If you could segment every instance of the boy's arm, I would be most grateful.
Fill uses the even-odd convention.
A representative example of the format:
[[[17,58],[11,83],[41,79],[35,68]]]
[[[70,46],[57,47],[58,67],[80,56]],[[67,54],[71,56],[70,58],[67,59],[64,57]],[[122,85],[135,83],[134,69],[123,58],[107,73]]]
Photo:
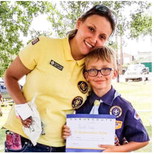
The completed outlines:
[[[145,146],[149,143],[148,141],[144,142],[132,142],[134,141],[130,142],[126,144],[118,146],[112,145],[99,145],[99,148],[100,146],[103,150],[104,148],[103,152],[129,152],[137,150]]]

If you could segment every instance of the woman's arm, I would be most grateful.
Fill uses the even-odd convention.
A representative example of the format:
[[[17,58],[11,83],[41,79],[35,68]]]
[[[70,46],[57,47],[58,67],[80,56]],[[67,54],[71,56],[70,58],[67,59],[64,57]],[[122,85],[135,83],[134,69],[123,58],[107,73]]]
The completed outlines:
[[[19,57],[17,57],[12,63],[8,69],[6,70],[4,78],[5,84],[7,88],[10,95],[16,104],[22,104],[26,103],[26,100],[22,92],[18,83],[19,80],[25,75],[29,73],[30,73],[31,70],[27,69],[22,63]]]
[[[17,57],[12,63],[8,69],[6,70],[4,78],[5,84],[9,93],[10,97],[11,96],[15,103],[16,104],[15,107],[16,114],[18,114],[21,119],[21,121],[24,127],[29,127],[32,123],[31,114],[31,110],[27,104],[25,104],[27,101],[24,96],[18,83],[19,80],[25,75],[29,73],[30,73],[31,70],[27,69],[22,63],[19,57]],[[20,106],[18,105],[21,104]],[[24,110],[25,112],[22,111]]]

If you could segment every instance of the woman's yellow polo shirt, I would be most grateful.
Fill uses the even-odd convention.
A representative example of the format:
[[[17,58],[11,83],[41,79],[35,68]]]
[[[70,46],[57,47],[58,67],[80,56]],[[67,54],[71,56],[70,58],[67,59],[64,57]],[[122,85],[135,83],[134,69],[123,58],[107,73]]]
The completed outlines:
[[[26,48],[19,52],[19,56],[22,62],[27,69],[33,70],[27,75],[25,84],[23,87],[23,92],[27,102],[32,100],[33,97],[36,96],[35,102],[44,126],[45,135],[41,135],[38,141],[39,143],[47,145],[56,147],[63,146],[65,143],[61,136],[62,127],[65,123],[66,119],[66,114],[70,114],[74,112],[73,108],[77,108],[83,104],[86,98],[88,89],[87,83],[86,83],[82,73],[82,69],[84,64],[84,59],[77,61],[74,60],[71,54],[68,38],[60,39],[52,39],[47,37],[41,36],[35,40],[30,43]],[[4,127],[21,135],[26,137],[22,130],[22,126],[20,120],[15,116],[14,107],[13,107],[10,113],[7,121]]]

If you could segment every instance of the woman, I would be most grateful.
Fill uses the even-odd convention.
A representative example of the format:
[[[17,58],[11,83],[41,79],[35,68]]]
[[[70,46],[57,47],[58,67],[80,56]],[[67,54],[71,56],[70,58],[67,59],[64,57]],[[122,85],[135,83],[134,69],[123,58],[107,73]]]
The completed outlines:
[[[88,86],[82,74],[82,70],[85,56],[95,47],[104,45],[114,30],[115,28],[115,22],[113,18],[112,13],[106,6],[100,5],[96,5],[84,14],[77,20],[76,29],[69,33],[68,38],[60,39],[53,39],[42,36],[31,42],[26,48],[19,52],[19,54],[6,71],[5,76],[5,82],[10,94],[14,101],[15,105],[12,110],[4,127],[9,130],[14,134],[18,133],[21,137],[22,147],[17,150],[13,150],[6,145],[6,151],[10,151],[39,152],[37,151],[46,152],[61,152],[65,151],[65,143],[61,136],[61,131],[66,119],[66,114],[70,114],[73,113],[74,109],[79,108],[84,102],[86,98],[88,90]],[[28,139],[22,129],[22,125],[25,127],[29,127],[33,124],[28,103],[35,99],[36,106],[43,124],[44,133],[42,133],[37,141],[37,145],[34,146]],[[26,74],[26,82],[21,91],[18,84],[18,80]],[[17,113],[20,118],[15,117],[15,112]]]

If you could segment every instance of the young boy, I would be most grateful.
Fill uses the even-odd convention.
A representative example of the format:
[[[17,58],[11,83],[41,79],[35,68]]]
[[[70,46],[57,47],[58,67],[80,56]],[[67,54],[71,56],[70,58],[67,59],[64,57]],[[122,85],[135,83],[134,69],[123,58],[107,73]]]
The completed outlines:
[[[104,152],[128,152],[136,150],[143,147],[148,144],[149,138],[147,133],[143,125],[141,120],[135,110],[129,102],[120,96],[116,90],[112,87],[111,81],[117,77],[117,68],[115,54],[110,48],[106,47],[101,47],[95,49],[88,54],[85,59],[85,63],[84,76],[91,86],[92,90],[86,101],[80,108],[76,110],[76,114],[108,114],[116,116],[116,132],[115,145],[99,145],[103,149],[105,148]],[[72,133],[66,125],[63,128],[63,137],[66,138]],[[100,104],[97,111],[95,111],[94,102],[95,100],[99,100]]]

